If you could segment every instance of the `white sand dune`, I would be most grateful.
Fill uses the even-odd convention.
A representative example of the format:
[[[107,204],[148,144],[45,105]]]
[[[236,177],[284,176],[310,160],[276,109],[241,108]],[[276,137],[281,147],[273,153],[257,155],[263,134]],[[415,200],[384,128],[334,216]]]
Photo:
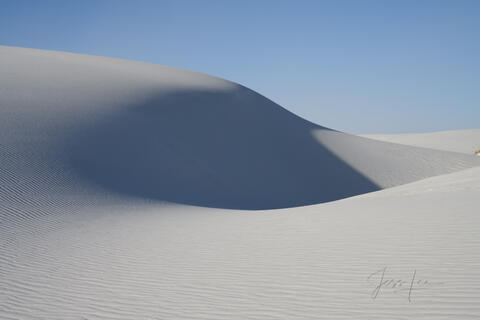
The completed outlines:
[[[1,143],[2,183],[5,190],[1,196],[13,201],[53,201],[67,198],[71,201],[94,199],[86,194],[108,193],[163,201],[212,207],[243,209],[269,209],[314,204],[340,199],[478,165],[479,159],[459,154],[408,147],[361,138],[321,127],[298,117],[253,91],[231,82],[192,72],[149,64],[90,56],[17,48],[1,47]]]
[[[377,134],[361,135],[364,137],[389,142],[415,146],[456,152],[468,154],[473,154],[480,149],[480,129],[470,129],[468,130],[463,130],[445,131],[429,133],[403,134]]]
[[[480,253],[476,227],[480,221],[475,209],[480,187],[480,158],[473,155],[401,145],[359,137],[325,128],[300,118],[262,96],[238,84],[194,72],[143,63],[99,57],[0,46],[0,318],[41,319],[407,319],[474,319],[480,317]],[[387,266],[386,277],[406,278],[402,291],[387,284],[372,298],[380,268]],[[413,271],[429,283],[418,283],[412,292],[405,289]],[[289,208],[256,212],[249,210]]]

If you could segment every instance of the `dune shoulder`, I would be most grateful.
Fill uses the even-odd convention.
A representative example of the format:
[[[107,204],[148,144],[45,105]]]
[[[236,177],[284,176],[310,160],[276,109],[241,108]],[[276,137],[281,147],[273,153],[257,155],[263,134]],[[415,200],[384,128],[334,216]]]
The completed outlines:
[[[470,154],[479,154],[480,148],[480,129],[468,129],[466,130],[457,130],[443,131],[428,133],[389,134],[378,134],[360,135],[365,137],[377,140],[402,144],[421,147]]]

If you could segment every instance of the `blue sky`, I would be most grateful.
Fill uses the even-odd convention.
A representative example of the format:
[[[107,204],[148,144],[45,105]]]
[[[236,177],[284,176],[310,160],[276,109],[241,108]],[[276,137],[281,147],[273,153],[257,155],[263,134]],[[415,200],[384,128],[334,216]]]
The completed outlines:
[[[0,44],[5,45],[57,50],[137,60],[195,70],[238,82],[259,92],[295,113],[321,125],[353,133],[402,132],[421,132],[480,127],[480,1],[387,1],[260,1],[180,1],[42,1],[0,0]]]

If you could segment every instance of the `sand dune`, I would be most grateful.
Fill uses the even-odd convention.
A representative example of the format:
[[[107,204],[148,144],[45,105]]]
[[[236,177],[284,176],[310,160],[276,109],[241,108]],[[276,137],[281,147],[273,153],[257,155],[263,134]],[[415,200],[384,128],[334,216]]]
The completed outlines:
[[[471,129],[469,130],[463,130],[445,131],[429,133],[405,134],[379,134],[361,135],[364,137],[389,142],[415,146],[456,152],[468,154],[473,154],[480,149],[480,129]]]
[[[188,71],[142,63],[82,55],[6,47],[0,47],[2,66],[0,84],[2,88],[1,129],[2,199],[58,199],[67,197],[72,200],[92,198],[76,194],[107,193],[201,206],[240,209],[269,209],[313,204],[336,200],[478,165],[479,160],[465,155],[402,146],[362,138],[321,127],[298,117],[262,96],[244,87],[227,81]]]
[[[474,319],[480,317],[480,253],[476,227],[479,221],[475,209],[480,188],[480,157],[454,152],[466,149],[449,142],[444,151],[373,140],[321,127],[295,115],[266,98],[238,84],[194,72],[131,61],[39,50],[0,46],[0,318],[29,319],[410,319]],[[410,300],[406,291],[386,286],[373,298],[379,269],[388,267],[387,277],[410,280],[413,270],[426,282],[418,283]]]

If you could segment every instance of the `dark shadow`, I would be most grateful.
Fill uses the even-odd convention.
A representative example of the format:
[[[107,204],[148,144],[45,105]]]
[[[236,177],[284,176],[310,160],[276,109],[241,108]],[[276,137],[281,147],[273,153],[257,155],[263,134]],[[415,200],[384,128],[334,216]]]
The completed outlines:
[[[73,143],[67,146],[72,166],[85,177],[109,189],[134,196],[208,207],[239,209],[273,209],[322,203],[377,190],[377,186],[333,154],[311,136],[312,129],[325,129],[300,118],[260,95],[239,85],[235,90],[215,92],[211,91],[178,91],[174,93],[157,95],[138,105],[118,108],[115,113],[88,125],[74,137]]]

